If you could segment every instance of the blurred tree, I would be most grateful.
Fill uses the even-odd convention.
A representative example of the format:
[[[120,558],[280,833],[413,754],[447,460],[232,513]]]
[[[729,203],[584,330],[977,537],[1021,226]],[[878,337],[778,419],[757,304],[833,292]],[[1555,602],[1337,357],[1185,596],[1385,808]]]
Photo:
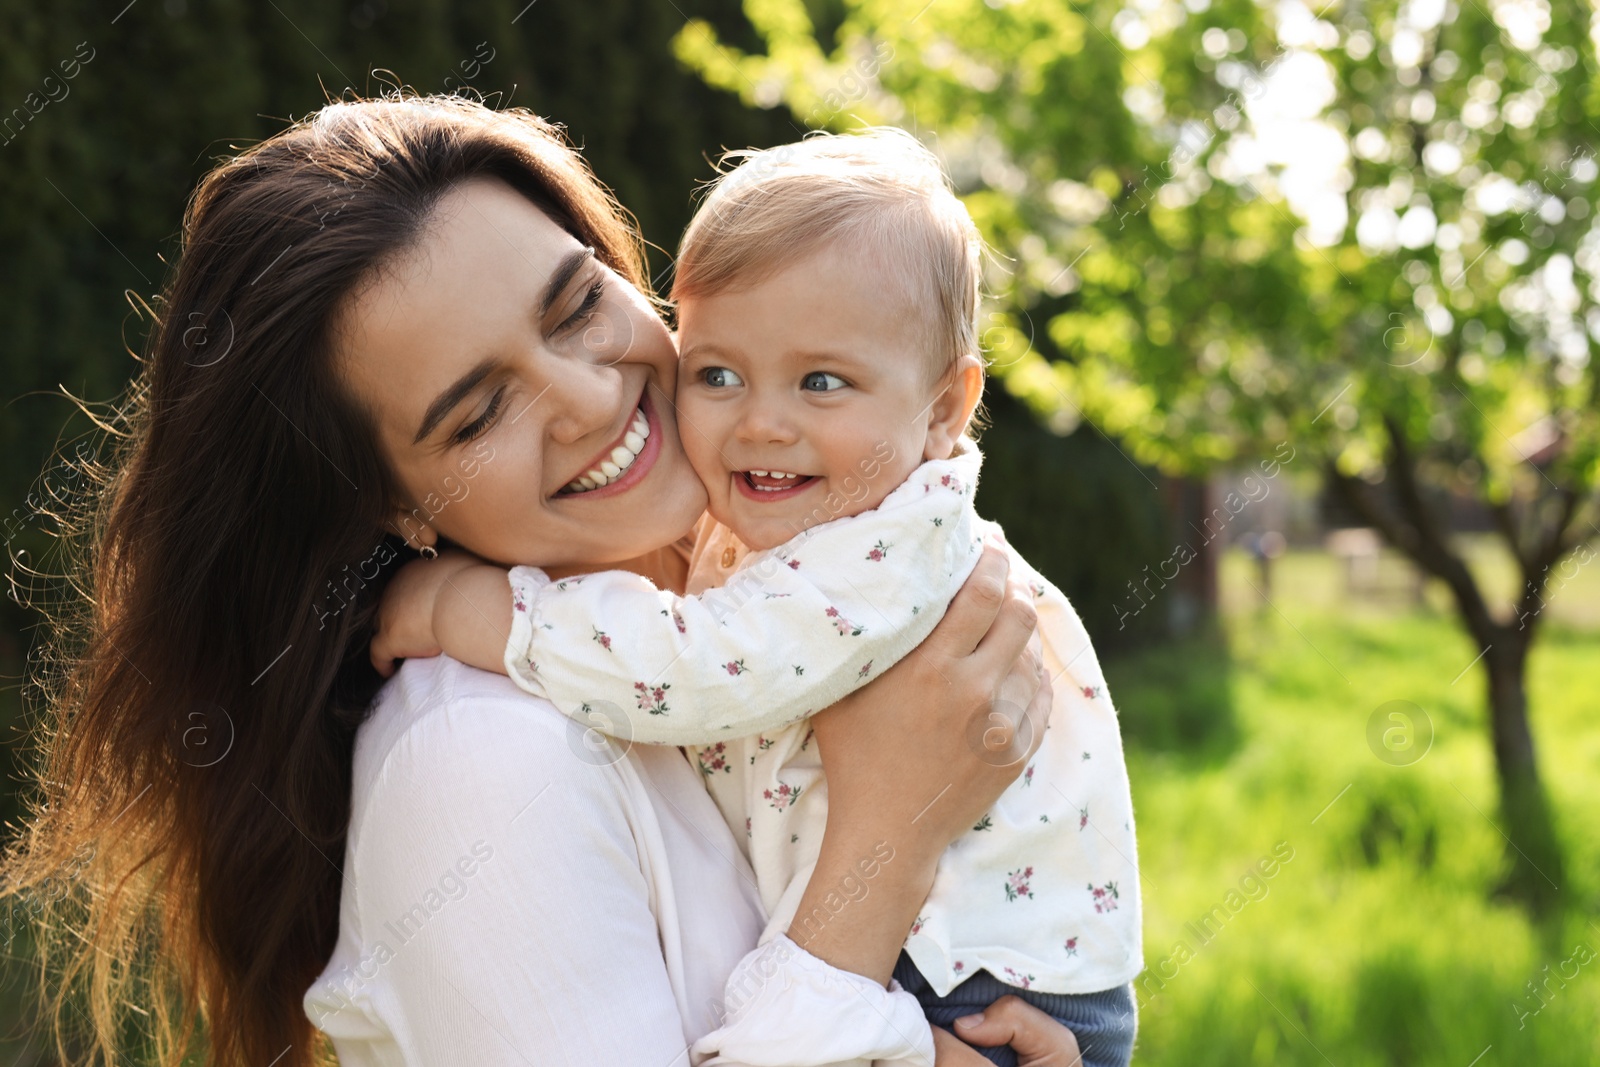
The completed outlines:
[[[1588,6],[1559,0],[1418,0],[1261,6],[1249,0],[1096,0],[1075,6],[1063,0],[844,0],[826,41],[819,40],[802,0],[747,0],[744,10],[765,41],[760,53],[726,43],[708,23],[691,22],[677,38],[677,53],[710,83],[765,107],[781,102],[814,127],[897,121],[934,139],[984,234],[1013,264],[989,279],[998,299],[986,338],[1007,389],[1060,429],[1088,420],[1170,474],[1259,459],[1314,468],[1362,518],[1448,590],[1486,671],[1490,729],[1509,844],[1503,889],[1541,913],[1558,901],[1562,856],[1541,782],[1527,713],[1525,666],[1546,598],[1593,555],[1600,469],[1600,390],[1587,334],[1600,335],[1600,232],[1594,231],[1595,49]],[[1474,498],[1491,509],[1525,584],[1508,610],[1491,605],[1451,536],[1443,506],[1452,496]]]

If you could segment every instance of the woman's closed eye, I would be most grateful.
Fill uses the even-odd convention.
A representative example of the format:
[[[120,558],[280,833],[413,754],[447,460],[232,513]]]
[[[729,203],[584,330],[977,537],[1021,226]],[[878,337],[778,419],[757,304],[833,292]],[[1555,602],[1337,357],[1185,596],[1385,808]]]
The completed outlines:
[[[802,389],[806,391],[822,392],[833,391],[846,387],[848,383],[838,376],[824,372],[811,372],[805,376],[802,382]]]
[[[699,372],[698,376],[703,383],[712,388],[722,388],[743,385],[743,381],[736,372],[724,367],[708,367]]]
[[[604,295],[605,289],[605,280],[600,276],[588,288],[582,301],[572,314],[557,327],[557,332],[565,332],[580,326],[591,317]]]
[[[506,387],[502,385],[492,396],[488,405],[479,416],[459,429],[452,437],[452,444],[466,444],[487,430],[498,414],[503,403]]]

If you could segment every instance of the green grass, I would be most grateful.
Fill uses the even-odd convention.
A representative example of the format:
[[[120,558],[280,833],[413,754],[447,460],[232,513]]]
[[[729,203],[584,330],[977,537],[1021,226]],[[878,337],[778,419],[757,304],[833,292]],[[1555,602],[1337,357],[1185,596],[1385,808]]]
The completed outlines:
[[[1504,867],[1480,666],[1468,669],[1476,653],[1449,614],[1396,597],[1350,601],[1331,560],[1302,553],[1282,561],[1269,607],[1246,584],[1250,563],[1230,556],[1223,569],[1225,616],[1222,632],[1106,664],[1123,722],[1139,830],[1145,911],[1146,965],[1137,1064],[1192,1067],[1251,1064],[1467,1066],[1600,1063],[1600,958],[1565,965],[1571,981],[1550,980],[1541,1011],[1520,1020],[1517,1008],[1540,1008],[1526,986],[1558,972],[1580,944],[1600,953],[1600,844],[1593,833],[1600,810],[1600,635],[1581,615],[1551,612],[1530,661],[1530,701],[1541,766],[1566,850],[1562,918],[1540,927],[1491,893]],[[1381,761],[1367,744],[1367,723],[1374,710],[1391,699],[1413,702],[1433,725],[1433,743],[1421,760],[1401,767]],[[1245,882],[1257,900],[1227,893],[1281,842],[1294,853],[1268,880]],[[1207,939],[1191,927],[1220,904]]]

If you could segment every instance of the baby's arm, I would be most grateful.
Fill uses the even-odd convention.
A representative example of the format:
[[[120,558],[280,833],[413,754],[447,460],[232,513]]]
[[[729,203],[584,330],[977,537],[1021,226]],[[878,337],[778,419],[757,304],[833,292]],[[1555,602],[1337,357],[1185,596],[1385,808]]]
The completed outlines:
[[[562,712],[595,722],[597,729],[647,743],[692,745],[776,730],[828,706],[897,662],[931,632],[978,557],[968,479],[940,480],[954,465],[928,464],[873,511],[816,526],[776,549],[757,554],[724,585],[693,597],[673,596],[634,574],[607,571],[552,582],[537,568],[513,568],[510,581],[515,605],[504,668],[519,684],[547,696]]]
[[[446,550],[438,559],[413,561],[401,568],[384,589],[369,653],[374,666],[384,678],[393,674],[396,659],[434,656],[443,653],[477,668],[504,673],[503,656],[511,621],[512,603],[505,569],[487,564],[467,553]]]

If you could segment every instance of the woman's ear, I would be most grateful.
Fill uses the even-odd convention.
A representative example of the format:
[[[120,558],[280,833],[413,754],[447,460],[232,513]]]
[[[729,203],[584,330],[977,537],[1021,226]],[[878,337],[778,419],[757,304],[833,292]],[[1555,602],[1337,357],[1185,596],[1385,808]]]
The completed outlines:
[[[975,355],[968,353],[959,357],[938,383],[938,393],[931,406],[923,459],[948,459],[955,451],[957,443],[966,430],[980,401],[984,384],[983,362]]]
[[[438,533],[419,518],[424,509],[418,508],[408,511],[397,507],[392,514],[388,524],[390,529],[404,539],[409,547],[418,551],[425,547],[437,547]]]

